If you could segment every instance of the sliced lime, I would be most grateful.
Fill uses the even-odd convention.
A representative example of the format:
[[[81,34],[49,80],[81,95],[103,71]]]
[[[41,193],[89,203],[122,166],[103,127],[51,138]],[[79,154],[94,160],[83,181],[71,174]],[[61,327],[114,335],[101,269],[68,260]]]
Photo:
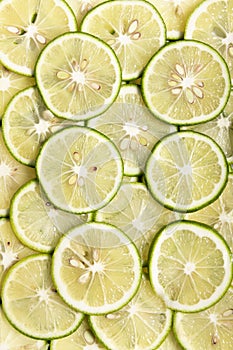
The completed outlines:
[[[0,128],[0,150],[1,148],[0,157],[0,216],[7,216],[9,212],[9,208],[11,199],[15,192],[25,183],[36,176],[34,168],[26,167],[28,166],[23,165],[16,160],[12,156],[9,152],[5,145],[2,134],[2,130]]]
[[[163,207],[156,201],[153,198],[145,185],[141,183],[123,183],[118,192],[111,202],[103,208],[96,212],[95,221],[104,222],[117,226],[131,238],[137,246],[144,264],[147,263],[148,251],[154,237],[161,228],[170,222],[178,219],[178,214]]]
[[[84,318],[81,324],[75,332],[68,336],[60,339],[52,340],[50,346],[50,350],[82,350],[86,349],[86,350],[90,349],[96,350],[100,349],[103,350],[107,348],[101,344],[92,331],[89,324],[87,317],[85,318]]]
[[[140,76],[145,66],[152,55],[160,49],[166,42],[166,32],[164,23],[156,8],[146,1],[132,0],[126,0],[124,1],[116,0],[102,3],[87,13],[81,25],[81,30],[96,36],[103,40],[113,48],[119,59],[122,69],[122,76],[123,80],[130,80],[135,79]]]
[[[79,213],[90,212],[99,209],[108,203],[115,195],[121,183],[123,172],[122,160],[118,151],[112,142],[102,134],[89,128],[78,126],[74,126],[62,130],[51,136],[44,144],[37,160],[37,171],[40,182],[46,193],[50,201],[59,208],[72,212]]]
[[[64,236],[60,240],[55,250],[53,257],[52,273],[55,284],[60,294],[65,301],[74,308],[88,314],[103,314],[114,311],[124,306],[135,294],[140,283],[141,275],[141,263],[138,251],[132,242],[124,233],[114,226],[100,223],[91,222],[79,226],[71,230]]]
[[[220,114],[227,103],[230,91],[231,82],[228,68],[224,60],[219,53],[209,46],[200,42],[189,40],[181,40],[169,44],[162,48],[158,53],[153,56],[145,69],[142,78],[142,89],[144,100],[151,111],[159,118],[167,122],[174,124],[189,125],[207,121],[212,119]]]
[[[34,67],[39,54],[47,44],[51,40],[59,35],[68,31],[75,31],[78,27],[73,13],[64,1],[60,0],[30,0],[30,3],[23,0],[2,0],[0,3],[0,44],[1,48],[0,55],[0,59],[1,63],[11,70],[26,75],[33,75],[34,71]]]
[[[174,329],[177,337],[182,346],[186,349],[193,350],[201,349],[210,350],[214,349],[228,350],[232,348],[233,340],[233,288],[229,288],[227,292],[220,301],[213,306],[204,311],[192,314],[182,313],[179,312],[175,314],[174,321]]]
[[[232,279],[232,265],[230,249],[223,238],[213,229],[209,226],[192,221],[179,221],[168,225],[160,231],[151,247],[149,263],[150,280],[154,289],[165,301],[168,307],[183,312],[196,312],[208,308],[219,300],[225,293],[229,287]]]
[[[165,123],[155,118],[145,106],[138,86],[129,84],[130,85],[123,85],[116,100],[110,108],[106,112],[99,116],[88,121],[88,126],[101,132],[110,138],[117,147],[121,154],[124,164],[124,174],[131,176],[139,175],[144,169],[146,160],[150,154],[152,149],[156,142],[166,135],[172,132],[177,131],[176,127]]]
[[[233,31],[233,11],[232,0],[205,0],[204,2],[202,1],[199,6],[196,7],[190,16],[187,22],[185,30],[185,39],[192,39],[201,41],[206,43],[210,45],[218,51],[226,61],[230,71],[232,82],[233,84],[233,41],[232,37]]]
[[[222,192],[227,182],[228,172],[228,168],[225,156],[223,152],[217,144],[209,137],[200,133],[189,131],[181,131],[183,132],[174,133],[165,137],[157,144],[148,160],[146,168],[146,180],[151,192],[156,199],[165,206],[174,210],[185,212],[194,211],[203,207],[214,201]]]
[[[58,294],[53,284],[51,277],[51,257],[46,254],[36,254],[23,259],[9,269],[5,278],[2,290],[2,306],[5,314],[14,327],[26,335],[34,338],[43,339],[51,339],[65,336],[73,332],[78,326],[83,318],[82,314],[75,311],[65,304]]]
[[[182,349],[180,345],[176,339],[172,330],[171,330],[162,344],[158,348],[158,350],[182,350]]]
[[[84,120],[95,116],[104,112],[113,102],[117,96],[120,87],[121,79],[121,72],[119,63],[113,50],[102,41],[93,36],[85,33],[76,32],[62,35],[58,37],[46,46],[40,56],[36,66],[36,80],[41,94],[47,106],[54,114],[68,119],[79,120]]]
[[[131,301],[123,308],[116,312],[107,314],[102,316],[90,316],[90,322],[95,332],[101,341],[105,344],[106,348],[114,350],[133,350],[137,349],[150,350],[157,348],[166,336],[171,328],[172,316],[172,312],[166,306],[163,300],[159,296],[155,294],[151,287],[149,279],[144,274],[143,276],[140,287],[137,293]]]
[[[1,218],[0,221],[0,292],[1,290],[2,284],[6,271],[13,265],[21,259],[27,256],[34,254],[35,252],[25,246],[19,241],[15,235],[8,218]],[[1,345],[1,339],[0,342]]]
[[[42,144],[51,134],[61,129],[71,125],[71,122],[55,117],[47,108],[44,104],[40,95],[36,87],[31,87],[16,95],[9,104],[6,110],[2,121],[4,138],[7,146],[14,157],[23,164],[33,166],[37,157]]]
[[[37,251],[44,252],[49,252],[53,251],[62,234],[66,233],[71,228],[83,223],[88,219],[88,215],[75,215],[55,208],[50,201],[46,198],[40,185],[36,180],[32,180],[20,188],[15,194],[11,202],[10,213],[10,220],[15,233],[21,242]]]
[[[7,106],[11,99],[17,92],[35,84],[35,82],[34,78],[30,77],[26,77],[15,73],[11,71],[10,71],[6,68],[0,63],[0,119],[1,119]]]

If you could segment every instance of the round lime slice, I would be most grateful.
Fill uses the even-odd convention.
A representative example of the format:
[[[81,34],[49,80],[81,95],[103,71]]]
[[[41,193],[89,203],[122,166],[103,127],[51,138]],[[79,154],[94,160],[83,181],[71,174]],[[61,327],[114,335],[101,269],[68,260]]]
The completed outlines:
[[[157,143],[148,160],[145,173],[148,186],[153,196],[163,205],[171,209],[183,212],[189,212],[197,210],[205,206],[214,201],[222,192],[227,182],[228,172],[228,168],[225,156],[223,152],[217,144],[209,137],[200,133],[189,131],[181,131],[183,132],[174,133],[165,137]]]
[[[102,41],[91,35],[84,33],[77,32],[73,33],[67,33],[58,37],[48,44],[41,54],[37,62],[36,69],[36,79],[38,87],[47,107],[57,116],[74,120],[83,120],[88,119],[104,112],[114,101],[118,94],[121,81],[121,72],[118,60],[113,50]]]
[[[52,339],[66,336],[73,332],[78,326],[83,318],[82,314],[75,311],[65,304],[58,294],[53,284],[51,277],[51,257],[47,254],[35,254],[23,259],[9,269],[4,281],[2,292],[2,305],[4,312],[11,323],[17,329],[24,334],[33,338],[44,339]]]
[[[124,307],[118,311],[101,316],[90,316],[90,322],[92,327],[99,338],[105,345],[109,349],[116,350],[120,349],[125,350],[132,350],[136,349],[151,350],[157,348],[167,335],[171,327],[172,319],[172,312],[166,306],[163,300],[153,292],[149,279],[144,275],[143,275],[140,287],[137,293],[131,301]]]
[[[156,8],[146,1],[132,0],[121,1],[117,0],[105,2],[97,6],[89,12],[85,16],[81,25],[81,30],[96,36],[103,40],[113,48],[120,62],[122,70],[122,76],[123,80],[130,80],[138,78],[152,55],[160,49],[166,42],[166,32],[164,23]]]
[[[195,312],[206,309],[218,301],[225,293],[229,287],[232,279],[232,263],[230,249],[223,238],[215,230],[208,226],[194,221],[179,221],[168,225],[160,231],[151,247],[149,262],[149,266],[150,280],[153,288],[165,301],[167,306],[173,309],[183,312]]]
[[[142,78],[142,91],[145,102],[151,111],[159,118],[165,121],[173,124],[188,125],[204,122],[212,119],[220,114],[227,103],[230,92],[231,83],[229,71],[226,63],[219,53],[206,44],[200,42],[189,40],[179,40],[165,46],[157,53],[153,56],[145,69]]]
[[[40,53],[51,40],[61,34],[70,31],[75,31],[78,27],[73,13],[64,1],[58,0],[32,0],[28,3],[23,0],[4,0],[0,2],[0,44],[1,48],[0,55],[0,59],[1,63],[11,70],[24,75],[33,75],[36,61]]]
[[[72,229],[65,235],[61,238],[53,254],[53,260],[52,271],[54,282],[61,296],[70,306],[87,314],[105,314],[119,309],[129,302],[136,292],[140,283],[141,275],[141,263],[138,251],[131,240],[124,233],[114,226],[102,223],[90,222]]]
[[[96,210],[106,205],[115,195],[121,183],[123,172],[122,160],[118,151],[112,142],[102,134],[86,127],[74,126],[62,130],[51,136],[44,144],[37,160],[36,168],[40,183],[49,199],[54,205],[61,209],[77,213],[84,213]]]

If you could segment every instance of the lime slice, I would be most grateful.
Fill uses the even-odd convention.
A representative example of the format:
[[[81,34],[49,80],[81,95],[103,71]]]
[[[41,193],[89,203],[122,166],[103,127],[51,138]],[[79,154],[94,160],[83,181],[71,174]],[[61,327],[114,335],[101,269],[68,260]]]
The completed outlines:
[[[31,255],[36,252],[26,247],[18,240],[13,231],[10,223],[9,219],[5,218],[0,218],[0,292],[1,290],[2,284],[6,271],[14,264],[21,259],[27,256]],[[1,338],[1,332],[0,335]],[[1,345],[1,339],[0,342]]]
[[[132,350],[136,349],[151,350],[157,348],[166,336],[170,329],[172,320],[172,312],[166,306],[163,300],[159,296],[155,294],[151,287],[149,279],[144,274],[143,276],[140,287],[134,298],[123,308],[119,311],[102,316],[90,316],[90,322],[95,332],[99,338],[105,345],[108,349],[117,350]]]
[[[124,1],[116,0],[102,3],[87,13],[81,25],[81,31],[89,33],[98,37],[103,40],[113,48],[120,62],[122,70],[122,76],[123,80],[130,80],[135,79],[140,76],[145,66],[153,54],[159,50],[166,42],[166,32],[164,23],[158,11],[149,2],[138,0],[126,0]]]
[[[169,44],[164,47],[156,54],[152,57],[143,74],[142,79],[142,89],[144,100],[151,111],[159,118],[167,122],[174,124],[189,125],[207,121],[212,119],[220,114],[227,103],[230,91],[230,86],[231,82],[228,68],[224,60],[219,53],[209,46],[200,42],[188,40],[181,40]]]
[[[13,195],[23,184],[36,176],[34,168],[31,168],[21,164],[16,160],[12,156],[9,152],[5,145],[2,134],[2,131],[0,127],[0,150],[1,148],[0,157],[0,216],[7,216],[9,212],[9,208],[11,199]]]
[[[40,182],[51,202],[57,207],[71,212],[80,213],[90,212],[99,209],[108,203],[115,195],[121,183],[123,172],[123,167],[121,158],[116,148],[112,142],[102,134],[89,128],[78,126],[74,126],[62,130],[51,136],[46,142],[42,148],[37,161],[37,171]]]
[[[185,30],[185,39],[192,39],[199,40],[208,44],[217,50],[222,56],[226,61],[230,71],[232,82],[233,84],[233,41],[232,37],[233,31],[233,9],[231,0],[206,0],[200,3],[200,5],[196,7],[190,16],[187,22]]]
[[[44,339],[51,339],[65,336],[73,332],[78,326],[83,318],[82,314],[75,311],[65,304],[58,294],[51,280],[51,257],[47,254],[35,254],[23,259],[9,269],[4,281],[2,292],[2,304],[3,310],[7,317],[14,327],[24,334],[33,338]]]
[[[88,314],[103,314],[114,311],[124,306],[135,294],[140,283],[141,275],[141,263],[138,251],[132,242],[124,233],[114,226],[105,224],[92,222],[81,225],[69,231],[67,235],[63,236],[59,242],[54,252],[53,259],[52,272],[55,284],[60,294],[65,301],[74,308]]]
[[[179,221],[168,225],[160,231],[151,247],[149,266],[150,280],[153,288],[165,301],[168,307],[183,312],[196,312],[207,308],[214,304],[222,297],[229,287],[232,279],[232,265],[230,249],[223,238],[213,229],[209,226],[192,221]]]
[[[15,73],[11,71],[10,71],[6,68],[0,63],[0,119],[1,119],[7,106],[11,99],[17,92],[35,84],[35,82],[34,78],[30,77],[26,77]]]
[[[173,331],[170,331],[165,340],[157,349],[160,350],[181,350],[183,349],[178,342],[175,337]]]
[[[164,136],[172,132],[177,131],[176,127],[165,123],[155,118],[148,110],[144,104],[139,87],[135,85],[123,85],[116,100],[110,108],[106,112],[99,116],[88,121],[88,126],[101,132],[110,138],[117,147],[121,154],[124,164],[124,175],[134,176],[139,175],[144,169],[146,161],[155,143]]]
[[[178,214],[163,207],[156,201],[153,198],[145,185],[141,183],[123,183],[117,194],[108,205],[96,212],[95,220],[101,222],[105,222],[116,226],[128,235],[134,242],[137,246],[144,264],[147,262],[149,248],[155,235],[162,227],[170,222],[178,219]]]
[[[194,213],[190,213],[185,215],[185,219],[197,221],[207,224],[215,229],[224,237],[228,244],[233,254],[233,174],[229,174],[228,179],[227,185],[222,193],[213,203],[202,209]]]
[[[149,0],[149,2],[155,6],[160,13],[166,25],[167,31],[167,38],[170,40],[175,40],[183,38],[186,23],[189,16],[192,12],[203,0],[174,0]]]
[[[84,318],[81,324],[75,332],[68,336],[60,339],[52,340],[50,346],[50,350],[81,350],[86,349],[86,350],[90,349],[96,350],[100,349],[102,350],[106,349],[98,340],[92,331],[89,325],[87,318]]]
[[[161,203],[165,206],[171,209],[183,212],[189,212],[194,211],[203,207],[214,201],[222,192],[227,182],[228,168],[225,156],[219,146],[209,137],[200,133],[189,131],[181,131],[183,132],[174,133],[165,137],[157,144],[148,160],[146,168],[146,181],[153,196]]]
[[[63,234],[73,227],[83,223],[88,219],[88,215],[77,215],[62,211],[54,207],[52,203],[45,196],[39,184],[36,180],[32,180],[20,188],[16,193],[11,201],[10,216],[11,223],[15,233],[21,242],[37,251],[44,252],[52,252],[61,236]]]
[[[22,0],[2,0],[0,3],[0,44],[1,48],[0,55],[0,59],[1,63],[11,70],[26,75],[33,75],[34,71],[34,67],[39,54],[47,44],[51,40],[59,35],[68,31],[75,31],[78,27],[73,13],[64,1],[58,0],[33,0],[29,2]]]
[[[232,331],[233,327],[233,288],[229,288],[227,292],[219,302],[207,310],[193,314],[176,313],[174,319],[174,329],[181,344],[186,349],[192,350],[201,349],[210,350],[215,349],[228,350],[232,348],[233,340],[233,335]]]
[[[45,341],[40,340],[36,340],[28,337],[19,332],[9,323],[4,314],[1,307],[0,308],[0,330],[1,328],[0,337],[0,341],[1,349],[12,350],[20,349],[31,350],[46,350],[50,347],[49,346]]]
[[[232,114],[233,108],[233,92],[232,90],[227,104],[222,112],[219,116],[210,121],[192,126],[182,127],[181,130],[187,130],[187,129],[196,131],[207,135],[214,139],[223,150],[228,160],[230,160],[233,155],[233,112]]]
[[[3,131],[6,144],[14,157],[23,164],[33,166],[37,157],[42,144],[51,134],[67,126],[71,126],[71,122],[59,119],[51,113],[44,104],[40,95],[36,87],[31,87],[19,93],[12,99],[7,108],[3,118]]]
[[[88,12],[94,7],[99,4],[105,1],[106,0],[66,0],[66,2],[70,7],[74,13],[78,24],[78,29],[80,26],[81,22],[83,18],[86,14]]]
[[[88,34],[75,32],[77,33],[68,33],[60,36],[47,45],[40,56],[36,66],[36,80],[41,94],[47,106],[54,114],[68,119],[79,120],[84,120],[95,116],[104,112],[113,102],[117,96],[120,87],[121,79],[121,72],[119,63],[113,50],[102,41]]]

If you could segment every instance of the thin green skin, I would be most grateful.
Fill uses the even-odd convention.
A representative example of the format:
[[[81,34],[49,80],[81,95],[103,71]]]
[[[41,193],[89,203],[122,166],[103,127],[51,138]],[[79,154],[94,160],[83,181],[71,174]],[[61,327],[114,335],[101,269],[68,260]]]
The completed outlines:
[[[219,297],[217,300],[216,300],[211,304],[206,307],[198,309],[193,311],[187,310],[183,310],[172,308],[171,309],[172,311],[177,312],[183,312],[191,314],[197,312],[206,310],[211,307],[215,305],[225,294],[230,287],[233,280],[233,255],[229,246],[225,239],[222,235],[220,235],[218,231],[211,227],[206,224],[195,221],[189,220],[177,220],[161,228],[155,236],[154,239],[151,244],[148,255],[148,267],[150,280],[152,280],[153,271],[153,267],[151,264],[152,256],[153,256],[157,241],[165,228],[168,226],[172,226],[174,224],[179,223],[183,223],[190,224],[205,228],[209,230],[209,229],[223,242],[228,252],[229,257],[232,257],[229,259],[231,262],[231,277],[229,280],[228,284],[223,292]],[[156,291],[154,288],[153,284],[151,283],[152,288]]]
[[[198,206],[190,207],[187,209],[183,209],[177,208],[171,205],[164,203],[154,194],[153,190],[153,186],[148,178],[148,172],[147,168],[150,161],[150,159],[153,155],[154,152],[159,145],[163,140],[164,139],[176,133],[175,131],[174,133],[167,135],[157,142],[151,152],[151,155],[147,160],[145,167],[145,175],[144,179],[145,183],[151,194],[153,198],[166,208],[175,211],[179,213],[189,213],[194,212],[207,206],[215,201],[223,191],[225,188],[227,184],[229,172],[229,168],[227,160],[225,155],[222,150],[216,142],[212,139],[211,139],[214,144],[215,144],[217,149],[219,149],[219,150],[223,156],[223,158],[225,165],[226,170],[227,168],[225,180],[218,192],[209,200]],[[187,133],[192,133],[204,135],[200,133],[187,130],[183,130],[178,132]]]

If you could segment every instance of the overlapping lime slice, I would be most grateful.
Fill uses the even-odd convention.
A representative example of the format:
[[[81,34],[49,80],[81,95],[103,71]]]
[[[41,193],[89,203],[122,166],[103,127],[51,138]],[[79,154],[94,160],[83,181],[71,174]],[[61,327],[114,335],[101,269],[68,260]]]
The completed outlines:
[[[200,3],[200,5],[195,8],[188,19],[187,24],[185,30],[185,39],[190,39],[199,40],[206,43],[210,45],[218,51],[226,61],[230,71],[232,83],[233,81],[233,5],[232,0],[206,0]]]
[[[40,149],[44,141],[53,133],[61,129],[71,125],[71,121],[67,121],[56,117],[51,113],[45,105],[38,91],[37,87],[31,87],[21,92],[14,97],[9,104],[5,112],[3,119],[3,131],[6,144],[14,157],[23,164],[32,166],[34,165]]]
[[[33,75],[35,64],[41,50],[54,38],[63,33],[70,31],[75,31],[78,27],[73,13],[64,1],[60,0],[30,0],[28,3],[23,0],[3,0],[0,4],[0,59],[1,63],[11,70],[26,75]]]
[[[25,89],[26,88],[35,84],[35,82],[34,78],[30,77],[26,77],[15,73],[11,71],[10,71],[1,64],[0,65],[0,119],[1,119],[8,104],[13,96],[21,90]]]
[[[90,322],[95,332],[101,341],[105,344],[106,348],[114,350],[133,350],[137,349],[150,350],[157,348],[166,336],[171,328],[172,316],[172,312],[166,306],[163,300],[159,296],[155,294],[151,287],[149,279],[144,275],[143,275],[140,287],[137,293],[131,301],[123,308],[116,312],[108,314],[104,316],[90,316]]]
[[[167,306],[173,309],[183,312],[196,312],[208,308],[222,298],[229,287],[232,280],[232,263],[230,249],[223,238],[213,229],[209,226],[193,221],[179,221],[166,226],[160,231],[151,247],[149,263],[150,280],[153,288],[165,301]]]
[[[122,86],[116,100],[110,108],[106,112],[99,116],[88,121],[88,126],[101,132],[110,138],[117,147],[121,154],[124,165],[124,175],[134,176],[138,175],[144,171],[146,161],[155,143],[164,136],[177,130],[176,127],[163,122],[154,117],[146,107],[143,101],[139,87],[132,84],[128,84]]]
[[[90,222],[72,229],[65,235],[61,238],[54,252],[53,257],[52,273],[55,284],[61,296],[70,306],[87,314],[105,314],[119,309],[128,303],[130,299],[134,296],[140,283],[141,275],[141,263],[138,251],[133,243],[124,233],[114,226],[102,223]]]
[[[73,33],[67,33],[58,37],[48,44],[41,54],[37,62],[36,69],[36,79],[38,87],[47,107],[56,115],[64,118],[76,120],[83,120],[88,119],[104,112],[114,101],[118,94],[121,81],[121,69],[117,58],[113,50],[102,41],[91,35],[85,33],[75,32]]]
[[[61,236],[73,227],[83,223],[88,219],[88,215],[77,215],[60,210],[54,207],[52,203],[47,199],[42,189],[37,180],[32,180],[20,188],[15,194],[11,201],[10,216],[11,223],[15,233],[19,239],[21,241],[26,245],[37,251],[44,252],[52,252]]]
[[[2,131],[0,128],[0,151],[1,149],[0,156],[0,216],[7,216],[9,212],[9,208],[11,199],[15,192],[25,183],[36,176],[35,169],[26,166],[20,163],[11,155],[6,146],[3,138]]]
[[[123,80],[130,80],[135,79],[140,76],[150,57],[164,45],[166,41],[166,32],[164,23],[156,8],[146,1],[132,0],[121,1],[117,0],[102,3],[93,9],[85,16],[81,25],[81,30],[96,36],[103,40],[113,48],[119,59],[122,69],[122,76]]]
[[[47,254],[35,254],[21,260],[9,269],[5,278],[2,290],[2,306],[5,314],[14,327],[24,334],[33,338],[44,339],[49,339],[62,337],[70,334],[77,328],[83,318],[82,314],[75,311],[65,304],[57,292],[53,284],[51,277],[51,257]]]
[[[86,127],[74,126],[62,130],[51,136],[44,144],[38,157],[36,167],[39,180],[46,194],[51,202],[57,207],[71,212],[80,213],[90,212],[98,209],[106,205],[115,195],[121,183],[123,172],[122,160],[118,151],[113,143],[105,135]]]
[[[148,160],[146,168],[146,181],[153,196],[163,205],[171,209],[183,212],[189,212],[194,211],[206,206],[217,198],[223,190],[227,182],[228,172],[228,167],[224,153],[216,143],[209,137],[203,134],[191,131],[181,131],[183,132],[174,133],[165,137],[157,144]]]
[[[182,346],[186,349],[193,350],[201,349],[210,350],[214,348],[223,350],[227,350],[231,349],[233,342],[233,335],[232,331],[233,325],[233,288],[229,288],[227,292],[220,301],[213,306],[204,311],[192,314],[176,312],[174,319],[174,329],[177,337]]]
[[[171,330],[162,344],[158,348],[158,350],[182,350],[182,349],[175,336],[174,337],[174,332]]]
[[[220,54],[211,47],[206,44],[197,41],[187,40],[181,40],[169,44],[164,47],[156,54],[152,57],[145,70],[142,77],[142,89],[144,100],[151,111],[159,118],[165,121],[173,124],[188,125],[204,122],[212,119],[220,114],[227,103],[230,92],[231,83],[229,71],[225,61]]]

